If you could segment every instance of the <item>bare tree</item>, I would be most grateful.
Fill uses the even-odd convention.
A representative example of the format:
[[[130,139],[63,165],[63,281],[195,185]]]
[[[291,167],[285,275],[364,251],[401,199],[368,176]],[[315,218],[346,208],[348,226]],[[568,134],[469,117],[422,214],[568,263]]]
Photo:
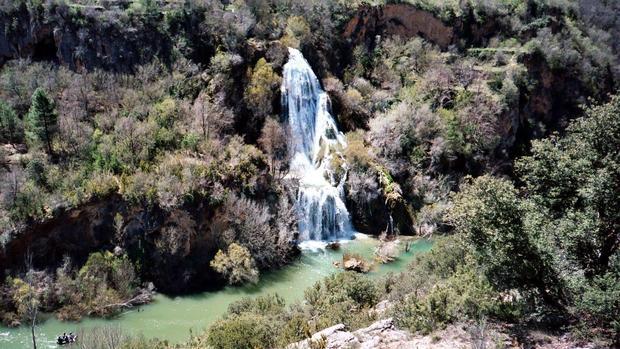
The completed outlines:
[[[4,172],[0,167],[0,205],[3,209],[8,210],[14,205],[25,179],[24,169],[19,166],[13,166],[8,172]]]
[[[212,132],[218,136],[230,130],[234,121],[234,116],[231,110],[223,106],[217,101],[213,102],[211,97],[206,94],[201,94],[196,100],[194,104],[195,126],[200,130],[203,140],[209,139],[213,135]]]
[[[23,300],[24,304],[25,314],[28,319],[30,323],[33,349],[37,348],[35,329],[36,323],[39,307],[39,298],[34,278],[34,270],[32,264],[32,255],[29,250],[26,255],[26,267],[27,271],[25,280],[27,285],[27,291]]]
[[[276,174],[276,168],[280,173],[281,162],[286,158],[287,152],[287,138],[284,129],[276,119],[272,118],[268,118],[265,122],[258,142],[262,149],[268,155],[270,171],[272,176]]]
[[[118,246],[122,246],[125,236],[123,228],[124,226],[124,220],[122,215],[118,212],[117,212],[114,217],[114,218],[115,239]]]
[[[486,319],[483,317],[467,328],[467,332],[469,333],[471,342],[471,349],[486,349],[488,340],[488,325]]]
[[[123,332],[119,326],[104,326],[102,327],[98,327],[86,329],[81,329],[78,333],[79,342],[77,340],[78,348],[81,349],[113,349],[120,348],[127,339],[128,338]]]

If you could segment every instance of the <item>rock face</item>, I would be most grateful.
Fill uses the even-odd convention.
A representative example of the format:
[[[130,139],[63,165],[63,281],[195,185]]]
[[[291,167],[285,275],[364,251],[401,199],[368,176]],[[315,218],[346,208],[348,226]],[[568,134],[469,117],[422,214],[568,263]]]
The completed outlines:
[[[64,257],[68,256],[79,265],[83,264],[92,252],[103,250],[113,251],[120,240],[131,258],[146,261],[141,267],[140,273],[144,280],[153,280],[158,290],[168,293],[177,293],[218,286],[219,277],[209,266],[209,262],[217,251],[217,241],[209,223],[214,218],[215,210],[207,206],[199,205],[195,207],[168,211],[155,207],[149,208],[129,206],[119,195],[114,195],[58,214],[53,218],[41,223],[32,223],[25,230],[18,232],[0,251],[0,276],[9,271],[22,268],[25,254],[29,250],[32,254],[35,268],[52,270],[61,264]],[[119,238],[115,224],[116,215],[122,216],[122,227]]]
[[[344,31],[344,36],[352,45],[365,44],[369,45],[369,41],[375,40],[376,35],[399,36],[406,38],[417,36],[421,37],[435,44],[444,49],[448,47],[453,41],[454,35],[454,30],[428,12],[418,9],[413,6],[404,4],[389,4],[384,6],[362,7],[359,11],[347,24]]]
[[[77,6],[60,5],[52,8],[44,17],[35,10],[29,11],[24,2],[22,6],[17,6],[7,13],[0,12],[0,66],[10,59],[27,58],[37,61],[52,61],[77,71],[97,68],[111,71],[130,72],[135,66],[151,62],[155,58],[164,63],[170,63],[173,45],[173,38],[161,29],[158,19],[131,20],[124,18],[123,12],[118,9],[107,9],[97,6]],[[198,38],[199,31],[193,21],[188,21],[176,31],[186,33],[192,58],[198,61],[207,60],[214,54],[215,50],[209,43]]]
[[[413,226],[413,217],[404,199],[399,185],[387,177],[387,173],[384,169],[380,169],[367,178],[361,177],[357,174],[352,172],[347,178],[347,185],[345,189],[346,203],[352,218],[355,229],[362,233],[370,235],[379,235],[384,233],[388,235],[400,234],[405,235],[411,235],[415,234]]]

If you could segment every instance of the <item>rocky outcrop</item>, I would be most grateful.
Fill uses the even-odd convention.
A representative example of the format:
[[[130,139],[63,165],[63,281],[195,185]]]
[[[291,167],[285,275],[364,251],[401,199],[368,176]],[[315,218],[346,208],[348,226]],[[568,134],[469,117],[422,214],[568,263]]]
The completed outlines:
[[[339,324],[328,328],[316,333],[310,338],[287,346],[287,349],[309,349],[319,347],[328,349],[345,348],[381,348],[385,349],[392,348],[404,348],[411,337],[407,332],[399,330],[394,327],[392,318],[376,322],[368,327],[352,332],[347,331],[345,324]]]
[[[461,16],[447,23],[430,12],[409,4],[399,3],[401,4],[389,4],[378,6],[363,5],[346,25],[343,32],[343,37],[350,47],[362,44],[369,48],[375,47],[377,37],[398,36],[404,38],[420,37],[444,50],[448,49],[452,45],[461,47],[478,46],[486,46],[491,38],[496,35],[502,26],[502,18],[491,17],[479,22],[471,8]]]
[[[140,261],[139,271],[144,280],[152,280],[159,291],[170,293],[175,293],[218,287],[221,279],[208,265],[217,251],[217,243],[214,232],[208,227],[216,211],[211,207],[199,204],[194,207],[165,210],[156,207],[130,205],[118,195],[113,195],[64,212],[57,213],[53,218],[40,223],[30,223],[26,229],[15,234],[0,251],[0,275],[23,269],[24,257],[28,252],[32,253],[34,266],[38,269],[53,269],[61,264],[64,257],[68,256],[78,265],[82,265],[92,252],[104,250],[113,251],[117,245],[122,245],[132,259]]]
[[[429,12],[418,9],[413,6],[405,4],[389,4],[382,6],[364,6],[358,12],[346,25],[344,31],[344,36],[353,46],[361,44],[371,45],[377,35],[386,36],[400,36],[404,38],[417,37],[421,37],[445,49],[453,42],[455,35],[453,28],[445,24]]]
[[[351,215],[353,224],[356,230],[365,234],[374,235],[389,234],[415,235],[413,216],[407,203],[403,197],[401,187],[389,175],[384,168],[377,166],[374,171],[367,174],[351,172],[347,178],[347,183],[345,190],[346,204]]]
[[[351,348],[362,349],[416,349],[433,348],[438,349],[467,348],[471,347],[471,343],[470,336],[463,330],[452,327],[443,331],[442,335],[428,336],[415,336],[406,331],[395,328],[392,318],[378,321],[367,327],[351,332],[346,330],[346,325],[339,324],[315,333],[312,337],[300,342],[289,345],[286,349],[309,349],[319,347],[329,349]],[[489,339],[489,348],[493,343]]]
[[[455,349],[478,348],[493,348],[500,347],[504,348],[577,349],[588,349],[608,347],[597,343],[585,343],[568,334],[551,334],[536,330],[518,334],[515,338],[513,330],[501,324],[480,323],[476,324],[470,323],[453,324],[427,335],[414,335],[407,331],[396,328],[392,319],[387,319],[378,321],[367,327],[354,331],[348,331],[343,323],[328,328],[316,333],[310,338],[289,345],[285,349],[310,349],[314,348],[337,349]]]
[[[508,336],[494,328],[487,328],[485,324],[480,327],[472,325],[449,325],[445,329],[437,331],[430,335],[414,335],[407,331],[396,328],[392,317],[374,323],[367,327],[351,332],[346,330],[346,326],[341,323],[316,333],[311,338],[289,345],[286,349],[309,349],[318,347],[329,349],[441,349],[496,347],[499,343],[503,347],[512,347],[512,341]]]
[[[0,12],[0,66],[10,59],[25,58],[37,61],[52,61],[77,71],[84,70],[100,69],[123,72],[129,72],[139,65],[151,62],[155,58],[164,63],[170,63],[172,57],[174,38],[162,29],[161,18],[139,17],[127,16],[123,9],[115,8],[106,9],[98,6],[59,5],[50,7],[43,12],[42,8],[27,9],[25,3],[5,12]],[[199,37],[198,22],[187,20],[174,30],[187,37],[189,55],[198,62],[206,62],[214,53],[216,49],[203,37]]]
[[[10,59],[19,58],[30,58],[34,60],[38,60],[45,59],[50,60],[56,58],[56,49],[53,37],[53,28],[50,24],[36,23],[32,22],[28,11],[25,4],[9,13],[0,13],[0,66]]]

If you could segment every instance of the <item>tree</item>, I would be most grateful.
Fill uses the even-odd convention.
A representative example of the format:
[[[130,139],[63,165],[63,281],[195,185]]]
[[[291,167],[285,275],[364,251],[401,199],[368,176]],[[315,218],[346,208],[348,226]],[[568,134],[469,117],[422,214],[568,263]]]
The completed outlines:
[[[287,19],[287,23],[285,31],[285,35],[282,39],[284,45],[295,48],[299,48],[308,41],[311,37],[311,32],[310,27],[304,18],[300,16],[292,16]]]
[[[617,198],[620,191],[620,96],[614,96],[608,104],[587,109],[585,117],[576,120],[568,127],[566,136],[562,138],[554,136],[544,140],[533,142],[532,155],[519,159],[516,164],[516,169],[526,186],[530,198],[537,206],[539,211],[546,211],[554,229],[548,233],[555,235],[561,249],[567,251],[568,262],[585,271],[588,277],[605,274],[609,269],[613,258],[620,250],[620,203]]]
[[[28,285],[28,292],[25,299],[26,303],[27,314],[30,320],[32,341],[33,345],[33,349],[37,348],[35,331],[36,321],[38,313],[39,305],[39,296],[36,290],[34,282],[34,271],[32,267],[32,257],[29,253],[28,257],[28,264],[27,262],[28,272],[26,277],[26,281]]]
[[[78,333],[79,341],[74,345],[77,345],[79,349],[99,349],[120,348],[129,342],[129,337],[123,331],[120,326],[108,325],[80,330]]]
[[[75,75],[71,85],[64,90],[60,97],[61,98],[58,104],[58,112],[59,116],[58,125],[58,133],[59,147],[61,152],[70,154],[78,157],[87,154],[93,132],[92,126],[88,121],[90,102],[96,100],[97,96],[93,92],[93,86],[91,86],[90,79],[85,75]]]
[[[260,120],[273,113],[273,102],[275,94],[275,90],[280,86],[281,78],[273,69],[271,65],[263,58],[259,59],[254,68],[250,73],[250,82],[245,92],[245,101],[254,114],[255,118]]]
[[[229,109],[216,103],[212,103],[210,96],[206,94],[201,94],[196,100],[194,104],[195,121],[194,122],[195,126],[200,129],[203,140],[206,140],[213,136],[212,131],[218,137],[227,132],[232,128],[234,121],[234,113]]]
[[[15,112],[8,104],[3,101],[0,101],[0,142],[14,142],[19,141],[21,129],[20,125],[21,121],[17,116]]]
[[[32,341],[33,349],[37,349],[37,345],[35,331],[36,321],[38,313],[40,301],[40,293],[35,282],[35,273],[32,266],[32,256],[29,251],[26,256],[26,266],[27,272],[25,276],[25,281],[20,279],[14,279],[12,283],[13,289],[13,299],[18,309],[18,314],[30,322]]]
[[[519,289],[524,290],[538,290],[547,303],[554,304],[557,296],[555,287],[559,286],[550,266],[549,257],[536,244],[535,237],[526,227],[524,221],[527,214],[527,205],[521,202],[513,185],[510,181],[486,175],[475,179],[468,178],[454,197],[454,202],[448,213],[448,220],[473,248],[475,258],[493,285],[499,290]]]
[[[258,142],[262,149],[269,156],[269,165],[271,174],[273,177],[277,169],[279,173],[281,162],[286,158],[287,152],[287,145],[286,134],[283,127],[281,125],[275,118],[268,118],[265,122]]]
[[[290,251],[288,241],[280,241],[278,234],[274,230],[270,223],[274,217],[270,214],[268,205],[243,197],[238,197],[234,195],[229,195],[224,204],[224,211],[222,216],[225,222],[223,222],[228,229],[228,232],[224,232],[224,244],[238,243],[249,250],[256,263],[259,268],[271,268],[281,265]]]
[[[227,252],[219,250],[210,264],[217,272],[227,277],[229,284],[234,285],[250,282],[256,283],[258,280],[259,273],[254,261],[248,249],[236,243],[233,243],[228,246]]]
[[[54,103],[47,95],[43,89],[38,88],[32,96],[32,101],[30,110],[27,116],[27,136],[34,142],[40,142],[44,144],[49,155],[53,155],[52,140],[58,129],[58,125],[57,124],[58,118]]]

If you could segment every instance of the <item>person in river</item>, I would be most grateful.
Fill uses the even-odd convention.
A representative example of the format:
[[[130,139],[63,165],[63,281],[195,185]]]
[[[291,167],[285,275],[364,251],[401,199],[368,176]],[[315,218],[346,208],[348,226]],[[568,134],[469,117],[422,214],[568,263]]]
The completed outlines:
[[[71,331],[68,336],[65,331],[62,336],[58,336],[57,340],[57,344],[61,345],[70,343],[74,343],[77,339],[77,335],[74,335]]]

